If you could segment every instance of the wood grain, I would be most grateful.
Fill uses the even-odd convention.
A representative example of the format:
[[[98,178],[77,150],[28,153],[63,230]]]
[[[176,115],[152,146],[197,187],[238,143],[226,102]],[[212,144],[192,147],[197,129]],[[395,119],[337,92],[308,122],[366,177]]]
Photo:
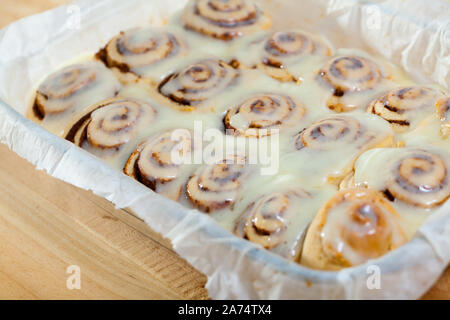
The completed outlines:
[[[70,2],[70,0],[0,0],[0,28],[1,28],[14,21],[27,16],[45,11],[53,8],[60,5],[66,4]]]
[[[204,286],[206,278],[173,252],[169,242],[150,230],[141,222],[123,210],[117,210],[107,201],[49,176],[44,172],[36,171],[33,166],[1,145],[0,150],[0,256],[0,298],[79,299],[91,298],[110,299],[204,299],[208,297]],[[81,267],[82,283],[82,290],[68,290],[66,286],[66,270],[71,264]],[[133,226],[141,224],[140,230],[127,224],[127,220]]]
[[[30,164],[9,150],[4,145],[0,145],[0,221],[0,299],[205,299],[209,297],[204,287],[206,278],[173,252],[169,242],[148,228],[144,223],[123,210],[116,210],[108,201],[48,176],[45,172],[39,172]],[[64,0],[1,0],[0,27],[20,18],[69,2]],[[424,299],[450,299],[450,270],[447,270],[434,287],[425,295]],[[78,265],[81,269],[81,290],[68,290],[66,284],[67,277],[66,270],[69,265]]]

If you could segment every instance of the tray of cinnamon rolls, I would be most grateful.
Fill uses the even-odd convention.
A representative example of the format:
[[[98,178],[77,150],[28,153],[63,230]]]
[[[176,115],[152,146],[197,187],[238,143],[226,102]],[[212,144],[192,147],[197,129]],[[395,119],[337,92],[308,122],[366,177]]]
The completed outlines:
[[[150,192],[179,203],[185,208],[220,226],[233,238],[278,261],[285,261],[290,267],[329,275],[369,264],[410,244],[424,223],[447,205],[450,197],[450,94],[443,84],[421,82],[381,55],[359,49],[342,46],[327,34],[312,31],[299,21],[288,27],[281,27],[266,1],[240,0],[189,0],[158,27],[150,23],[122,28],[88,54],[81,52],[70,61],[50,70],[35,82],[25,115],[51,133],[71,143],[82,153],[89,153]]]

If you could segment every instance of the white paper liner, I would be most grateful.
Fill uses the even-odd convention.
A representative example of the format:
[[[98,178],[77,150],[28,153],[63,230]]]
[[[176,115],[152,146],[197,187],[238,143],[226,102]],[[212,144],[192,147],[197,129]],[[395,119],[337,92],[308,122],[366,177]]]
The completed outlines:
[[[376,298],[411,299],[418,298],[434,283],[450,261],[450,201],[428,219],[411,242],[385,256],[360,266],[336,272],[315,271],[287,261],[233,235],[222,228],[208,216],[195,210],[188,210],[177,203],[164,198],[63,139],[56,137],[23,116],[27,109],[29,98],[24,92],[31,92],[34,87],[47,73],[83,52],[94,52],[121,30],[148,23],[161,24],[163,19],[184,6],[184,0],[104,0],[98,1],[82,0],[75,3],[81,11],[81,29],[71,29],[67,23],[69,15],[74,13],[66,6],[19,21],[0,31],[0,98],[6,103],[0,102],[0,141],[41,170],[46,170],[50,175],[106,198],[120,208],[129,207],[153,229],[171,240],[175,250],[196,268],[208,276],[207,288],[211,297],[218,299],[305,299],[309,298],[350,299]],[[443,0],[428,1],[422,0],[412,2],[388,0],[378,4],[352,0],[330,1],[304,0],[301,5],[296,1],[266,1],[259,1],[274,15],[276,28],[295,26],[315,32],[325,33],[336,46],[356,47],[383,55],[421,80],[437,82],[448,90],[450,82],[450,2]],[[373,274],[371,265],[379,266],[381,273],[380,289],[369,289],[367,284]]]

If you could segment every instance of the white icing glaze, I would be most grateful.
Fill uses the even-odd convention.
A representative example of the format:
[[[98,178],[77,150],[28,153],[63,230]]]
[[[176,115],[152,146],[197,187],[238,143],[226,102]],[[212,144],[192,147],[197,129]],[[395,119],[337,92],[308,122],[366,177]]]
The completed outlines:
[[[87,143],[82,144],[85,149],[119,170],[123,169],[127,161],[143,142],[150,141],[173,129],[195,130],[199,120],[203,130],[218,129],[220,138],[237,143],[231,135],[225,136],[223,119],[227,112],[241,105],[250,98],[258,95],[287,96],[301,107],[301,112],[294,114],[273,127],[281,129],[278,143],[270,137],[261,137],[274,157],[279,153],[278,171],[273,175],[263,176],[260,170],[265,164],[248,164],[248,173],[239,182],[238,188],[218,189],[222,194],[219,200],[229,200],[234,204],[212,211],[210,215],[228,230],[233,231],[242,214],[250,204],[273,194],[282,194],[300,190],[311,196],[292,200],[293,204],[283,218],[286,227],[282,234],[280,243],[269,250],[287,257],[293,257],[292,250],[297,250],[308,225],[325,202],[336,193],[338,182],[350,171],[356,159],[354,183],[383,191],[384,179],[390,175],[384,164],[400,154],[401,149],[378,149],[366,151],[375,147],[400,142],[410,147],[421,147],[431,144],[439,150],[450,150],[449,140],[442,137],[439,133],[441,123],[438,116],[429,110],[417,117],[425,119],[407,132],[395,133],[387,121],[366,111],[370,103],[390,90],[415,84],[400,69],[379,58],[355,49],[334,49],[320,35],[312,35],[300,30],[287,30],[308,36],[312,42],[303,39],[303,47],[298,42],[282,39],[287,49],[292,48],[300,54],[282,56],[265,49],[268,37],[273,36],[275,31],[248,30],[250,34],[228,42],[185,29],[183,24],[186,14],[179,13],[170,19],[168,26],[161,29],[174,35],[179,42],[179,51],[153,63],[140,65],[140,58],[132,62],[135,66],[130,70],[139,76],[152,79],[150,83],[144,81],[130,82],[122,87],[112,73],[99,63],[86,58],[82,59],[99,70],[100,85],[84,94],[77,95],[73,102],[77,106],[57,115],[47,116],[41,124],[54,134],[62,134],[67,125],[77,118],[92,105],[112,96],[118,91],[118,97],[140,99],[155,112],[145,114],[145,121],[138,121],[131,135],[114,148],[99,148]],[[204,84],[213,86],[204,92],[200,86],[193,90],[193,96],[200,98],[190,105],[184,105],[173,101],[160,94],[157,86],[170,75],[181,74],[200,61],[229,64],[234,59],[238,60],[240,67],[228,65],[224,67],[226,75],[222,78],[219,69],[212,67],[214,82]],[[329,109],[330,98],[334,99],[335,89],[317,77],[336,58],[348,56],[362,57],[377,67],[378,76],[364,89],[346,78],[341,84],[346,92],[338,100],[347,112],[338,114]],[[207,164],[193,163],[163,173],[171,182],[155,184],[156,191],[189,207],[194,207],[185,194],[186,184],[196,171],[200,174],[209,168]],[[408,206],[396,200],[392,204],[402,217],[402,224],[410,238],[427,216],[434,210]],[[264,69],[251,69],[267,57],[279,59],[283,66],[297,81],[281,82],[267,75]],[[159,89],[167,95],[175,93],[180,98],[185,84],[173,78]],[[236,112],[230,119],[231,126],[242,130],[248,128],[254,118]],[[141,43],[160,29],[150,28],[130,40],[139,50]],[[217,201],[213,194],[200,194],[199,201]],[[208,80],[204,70],[197,69],[200,82]],[[316,138],[305,143],[301,138],[302,132]],[[346,222],[333,214],[331,218],[338,225]],[[317,131],[324,119],[335,119]],[[333,238],[337,230],[326,229],[326,233]],[[357,264],[359,258],[349,253],[349,259]],[[206,150],[209,144],[205,140],[199,150]],[[101,116],[102,110],[91,114],[94,118]],[[284,115],[283,110],[275,110],[276,115]],[[256,138],[240,138],[247,143]],[[348,127],[340,127],[341,123],[348,123]],[[248,157],[248,147],[242,153]],[[162,48],[168,48],[164,41]]]
[[[281,166],[282,170],[297,172],[297,174],[310,184],[316,186],[320,186],[345,176],[351,169],[354,160],[364,151],[380,144],[389,143],[393,134],[389,124],[385,121],[375,116],[364,113],[352,113],[354,114],[331,115],[320,119],[295,136],[292,142],[292,151],[288,152],[281,156]]]
[[[403,132],[414,129],[423,119],[425,117],[435,113],[435,105],[437,100],[443,96],[441,92],[433,88],[418,86],[410,86],[406,87],[402,87],[397,89],[391,90],[371,103],[367,111],[376,114],[390,122],[396,132]]]
[[[63,105],[68,105],[69,107],[60,113],[48,114],[44,117],[42,124],[47,130],[57,135],[61,135],[66,124],[74,117],[82,113],[84,109],[101,100],[112,97],[120,90],[121,86],[119,82],[111,71],[98,62],[93,62],[89,61],[82,64],[69,66],[54,74],[53,74],[42,83],[38,90],[49,91],[55,86],[61,87],[59,75],[64,72],[80,68],[86,70],[95,77],[85,88],[81,88],[72,95],[64,97],[54,97],[50,96],[46,102],[50,107],[56,109]]]
[[[392,204],[404,219],[405,227],[410,238],[418,228],[429,215],[436,210],[435,201],[442,203],[450,194],[449,178],[448,174],[450,171],[450,154],[449,149],[438,148],[434,146],[429,146],[421,145],[420,147],[392,148],[379,148],[368,151],[361,155],[355,164],[354,185],[365,186],[376,190],[383,191],[388,190],[391,194],[390,196],[395,198]],[[412,168],[408,175],[411,180],[411,189],[415,183],[419,188],[416,193],[412,193],[405,200],[395,197],[398,187],[397,179],[399,167],[398,167],[402,160],[405,172],[412,163],[403,161],[409,158],[418,158],[417,169]],[[435,169],[432,170],[427,160],[422,156],[428,154],[434,155],[438,158],[434,158],[430,161],[437,161]],[[447,176],[442,180],[441,191],[433,192],[427,188],[434,188],[438,177]],[[421,206],[413,203],[420,200]],[[422,207],[425,205],[429,207]]]
[[[338,200],[329,206],[326,213],[324,226],[320,230],[320,238],[324,253],[329,258],[335,259],[351,266],[360,264],[372,258],[376,258],[401,245],[405,242],[405,237],[401,223],[401,219],[387,202],[370,193],[363,195],[367,190],[362,190],[361,195],[351,196]]]
[[[271,26],[271,21],[253,1],[245,0],[230,0],[226,1],[218,0],[190,0],[184,9],[182,15],[182,19],[183,23],[186,28],[205,35],[223,40],[231,40],[237,37],[257,31]]]
[[[186,43],[180,32],[180,28],[172,27],[158,28],[150,27],[127,30],[111,40],[105,48],[105,58],[109,66],[116,67],[124,72],[130,71],[138,76],[149,79],[156,82],[160,81],[169,74],[175,70],[171,69],[176,66],[176,61],[185,58],[189,55],[189,48]]]

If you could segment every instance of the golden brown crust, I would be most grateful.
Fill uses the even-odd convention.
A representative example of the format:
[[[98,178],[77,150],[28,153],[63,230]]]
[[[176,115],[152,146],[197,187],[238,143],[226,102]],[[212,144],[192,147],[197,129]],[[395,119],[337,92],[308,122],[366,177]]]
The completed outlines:
[[[315,269],[332,270],[337,270],[355,265],[380,256],[398,247],[408,241],[399,223],[400,219],[399,215],[381,195],[373,190],[356,188],[343,190],[334,195],[319,211],[308,229],[302,251],[301,264]],[[326,233],[338,234],[339,239],[334,238]]]
[[[142,183],[154,191],[156,191],[156,180],[154,179],[148,179],[143,175],[141,173],[138,164],[137,166],[137,162],[140,156],[140,154],[144,145],[140,145],[130,156],[127,161],[123,169],[123,172],[127,175]]]
[[[278,66],[272,62],[268,60],[264,60],[263,62],[259,63],[256,67],[264,72],[269,76],[281,82],[293,82],[299,85],[301,84],[301,80],[297,79],[290,73],[285,68]]]
[[[35,100],[32,107],[28,112],[28,118],[32,119],[34,121],[39,123],[40,122],[44,119],[45,115],[44,107],[40,102],[43,98],[38,99],[39,92],[37,92]]]

